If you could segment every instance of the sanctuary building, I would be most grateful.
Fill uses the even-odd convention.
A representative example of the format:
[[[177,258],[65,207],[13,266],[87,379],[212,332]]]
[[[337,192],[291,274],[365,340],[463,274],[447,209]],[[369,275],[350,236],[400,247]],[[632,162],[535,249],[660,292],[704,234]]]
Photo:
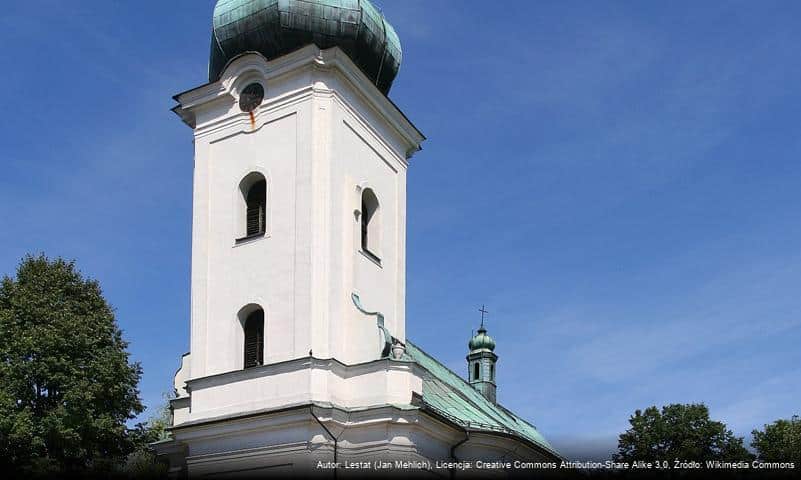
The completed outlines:
[[[195,151],[193,204],[190,353],[185,354],[175,378],[171,439],[153,444],[157,454],[168,460],[172,477],[230,476],[255,477],[288,474],[335,477],[338,469],[323,467],[387,462],[413,466],[407,473],[446,478],[460,473],[434,466],[467,461],[553,461],[561,459],[535,427],[496,402],[496,346],[483,325],[469,342],[466,379],[456,374],[408,339],[405,319],[406,177],[410,159],[419,150],[425,137],[387,96],[403,59],[400,41],[391,25],[369,0],[219,0],[214,8],[208,83],[175,96],[175,113],[193,130]]]

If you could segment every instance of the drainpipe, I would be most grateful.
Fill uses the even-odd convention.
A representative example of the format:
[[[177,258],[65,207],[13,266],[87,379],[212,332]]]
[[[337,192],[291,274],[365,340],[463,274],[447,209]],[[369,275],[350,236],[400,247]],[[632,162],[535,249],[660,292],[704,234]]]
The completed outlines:
[[[470,439],[469,431],[465,429],[465,438],[451,447],[450,451],[450,455],[453,460],[458,462],[459,460],[455,455],[456,449],[465,443]],[[451,467],[450,472],[450,477],[452,480],[455,476],[455,469]]]
[[[310,406],[310,414],[317,422],[333,441],[334,445],[333,457],[333,461],[335,465],[333,475],[334,480],[338,479],[337,478],[337,473],[338,469],[336,465],[338,457],[337,454],[338,448],[338,437],[335,437],[330,431],[314,413],[313,410],[313,406]]]

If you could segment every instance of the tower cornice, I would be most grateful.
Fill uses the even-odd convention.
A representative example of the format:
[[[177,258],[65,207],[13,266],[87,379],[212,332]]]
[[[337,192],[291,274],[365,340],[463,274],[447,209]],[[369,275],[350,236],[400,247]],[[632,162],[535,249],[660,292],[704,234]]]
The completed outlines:
[[[179,104],[172,109],[188,126],[194,129],[196,138],[233,123],[249,124],[248,115],[236,108],[239,91],[250,78],[259,78],[268,83],[278,78],[294,74],[305,76],[297,89],[273,97],[268,96],[256,116],[257,126],[259,116],[270,111],[272,107],[277,107],[302,96],[326,93],[336,97],[338,101],[354,112],[360,111],[349,104],[353,101],[362,102],[387,125],[403,144],[402,151],[397,152],[405,161],[420,150],[425,137],[394,103],[377,88],[338,46],[323,50],[313,44],[271,61],[256,52],[249,52],[232,59],[226,67],[219,81],[205,84],[178,94],[173,97]],[[350,85],[349,90],[356,93],[356,98],[349,99],[325,83],[334,80]],[[203,110],[215,106],[229,109],[229,114],[208,120],[202,115]]]

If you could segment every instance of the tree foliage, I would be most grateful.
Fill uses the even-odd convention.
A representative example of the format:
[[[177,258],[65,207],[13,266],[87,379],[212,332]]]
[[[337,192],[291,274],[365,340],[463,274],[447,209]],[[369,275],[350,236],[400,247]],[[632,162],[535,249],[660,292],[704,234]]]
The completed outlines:
[[[769,425],[765,425],[763,430],[752,430],[752,446],[756,449],[759,459],[766,462],[792,462],[801,468],[801,419],[795,415],[791,420],[780,419]]]
[[[688,461],[725,460],[732,461],[748,460],[753,457],[744,446],[742,437],[736,437],[723,423],[709,419],[709,409],[703,404],[673,404],[662,407],[661,411],[655,406],[649,407],[645,411],[637,410],[629,420],[631,427],[619,437],[618,454],[614,457],[620,461],[644,460],[649,461],[672,461],[677,460]]]
[[[98,282],[85,278],[76,268],[74,263],[58,259],[52,261],[42,255],[23,258],[14,278],[4,277],[0,286],[0,467],[41,473],[106,469],[118,462],[134,449],[136,438],[126,427],[126,422],[144,410],[137,387],[142,372],[139,364],[130,362],[126,344],[116,323],[113,311],[103,296]]]
[[[165,394],[162,406],[144,423],[137,424],[133,432],[136,438],[135,442],[138,447],[128,456],[125,466],[125,471],[130,477],[141,479],[152,479],[165,478],[168,470],[168,463],[163,459],[157,458],[153,450],[148,445],[152,443],[169,439],[171,435],[168,429],[172,424],[172,414],[169,401],[175,396],[171,394]]]

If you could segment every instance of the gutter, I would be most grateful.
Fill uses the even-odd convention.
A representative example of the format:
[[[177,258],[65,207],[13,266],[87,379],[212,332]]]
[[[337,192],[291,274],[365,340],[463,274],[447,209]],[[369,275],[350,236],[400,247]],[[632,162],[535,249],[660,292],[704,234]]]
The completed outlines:
[[[455,453],[456,449],[465,443],[470,440],[470,434],[468,430],[464,430],[465,438],[459,442],[453,445],[450,450],[450,456],[454,461],[459,462],[460,460],[456,457]],[[449,471],[451,480],[455,477],[455,468],[450,468]]]
[[[338,453],[338,437],[335,437],[331,432],[314,413],[313,409],[314,407],[310,405],[309,410],[310,414],[317,422],[333,441],[334,446],[333,455],[333,461],[335,465],[333,472],[333,476],[334,480],[338,479],[337,478],[338,466],[337,467]]]

